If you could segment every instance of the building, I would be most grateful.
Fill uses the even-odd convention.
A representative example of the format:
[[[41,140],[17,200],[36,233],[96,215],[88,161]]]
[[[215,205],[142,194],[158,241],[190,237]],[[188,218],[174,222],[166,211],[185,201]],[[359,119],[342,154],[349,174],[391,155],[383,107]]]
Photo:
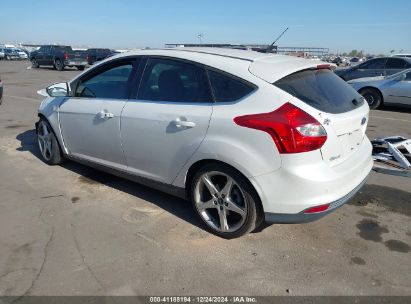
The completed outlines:
[[[275,53],[287,55],[293,55],[300,56],[302,53],[304,57],[319,56],[317,57],[328,55],[329,51],[329,48],[309,47],[288,47],[272,46],[265,44],[196,44],[176,43],[174,44],[165,44],[165,48],[180,47],[210,47],[229,48],[238,49],[251,50],[263,52],[267,52],[267,49],[271,47],[270,53]]]

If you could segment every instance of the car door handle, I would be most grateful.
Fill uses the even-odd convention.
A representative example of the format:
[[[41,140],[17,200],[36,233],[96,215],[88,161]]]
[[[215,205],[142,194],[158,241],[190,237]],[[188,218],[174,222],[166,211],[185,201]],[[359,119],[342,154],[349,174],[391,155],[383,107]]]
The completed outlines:
[[[196,126],[196,124],[194,122],[188,121],[177,119],[175,120],[173,120],[172,123],[173,124],[177,127],[179,128],[183,127],[188,128],[192,128]]]
[[[100,117],[103,119],[109,119],[114,117],[114,114],[112,113],[107,112],[103,111],[100,112]]]

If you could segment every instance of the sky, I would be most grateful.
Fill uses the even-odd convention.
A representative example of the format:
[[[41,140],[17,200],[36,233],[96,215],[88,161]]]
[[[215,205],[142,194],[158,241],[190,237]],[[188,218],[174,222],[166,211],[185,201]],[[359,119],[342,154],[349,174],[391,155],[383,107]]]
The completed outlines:
[[[127,0],[67,0],[63,1],[37,0],[0,1],[0,43],[57,43],[88,47],[106,47],[115,49],[149,47],[164,47],[164,43],[199,43],[198,34],[201,33],[203,43],[226,43],[239,44],[254,43],[269,44],[288,26],[288,32],[277,42],[280,46],[328,47],[331,52],[348,52],[355,49],[374,54],[387,54],[392,50],[411,53],[411,0],[386,1],[380,0],[335,1],[261,0],[153,0],[149,1]]]

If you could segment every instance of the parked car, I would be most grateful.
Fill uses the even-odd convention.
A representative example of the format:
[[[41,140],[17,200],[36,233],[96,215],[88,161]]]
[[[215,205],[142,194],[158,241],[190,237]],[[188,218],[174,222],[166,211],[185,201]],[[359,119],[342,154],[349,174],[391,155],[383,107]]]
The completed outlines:
[[[86,51],[88,56],[88,64],[91,65],[96,62],[108,58],[112,53],[112,51],[108,49],[96,48],[91,48],[93,49],[89,49]]]
[[[5,58],[5,54],[3,49],[0,49],[0,60],[3,60]]]
[[[332,63],[336,64],[338,66],[342,64],[343,63],[343,59],[342,61],[341,57],[335,57],[332,61]]]
[[[16,49],[10,48],[5,48],[4,50],[5,56],[5,60],[18,60],[20,59],[20,55],[18,53]]]
[[[391,75],[406,69],[411,68],[411,58],[399,57],[382,57],[378,58],[374,58],[366,61],[358,65],[349,68],[336,70],[335,73],[342,78],[347,81],[354,79],[367,77],[382,76],[386,76]]]
[[[28,57],[27,53],[20,49],[16,49],[17,52],[19,56],[19,59],[26,60],[28,59]]]
[[[360,63],[360,59],[358,57],[354,57],[350,59],[349,62],[349,66],[355,66],[359,64]]]
[[[375,109],[384,104],[391,104],[411,106],[411,69],[408,69],[389,76],[385,76],[355,79],[348,82],[350,84],[366,99],[371,109]]]
[[[3,93],[3,83],[0,75],[0,104],[1,106],[3,99],[2,101]]]
[[[311,221],[331,212],[349,200],[363,185],[372,167],[371,145],[365,134],[369,110],[368,106],[354,89],[331,71],[329,64],[290,56],[272,55],[232,49],[185,48],[177,49],[135,51],[113,57],[81,74],[68,83],[55,84],[38,93],[49,95],[40,105],[38,122],[36,126],[39,147],[44,161],[53,166],[65,159],[72,159],[191,200],[199,217],[213,233],[226,238],[238,237],[258,227],[262,221],[289,223]]]
[[[38,68],[41,66],[54,66],[57,70],[62,71],[66,67],[75,67],[79,70],[84,70],[85,66],[88,64],[87,59],[87,53],[83,51],[73,51],[70,46],[54,45],[43,45],[36,51],[30,52],[30,58],[33,68]]]
[[[404,57],[411,58],[411,54],[403,53],[399,53],[401,54],[395,54],[391,56],[400,57]]]

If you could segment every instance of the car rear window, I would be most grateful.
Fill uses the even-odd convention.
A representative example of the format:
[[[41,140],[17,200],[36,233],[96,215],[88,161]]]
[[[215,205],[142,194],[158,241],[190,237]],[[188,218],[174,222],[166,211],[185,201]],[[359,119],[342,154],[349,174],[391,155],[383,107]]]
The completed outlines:
[[[321,69],[317,70],[306,70],[297,72],[289,75],[275,82],[274,85],[315,108],[322,111],[336,114],[350,111],[362,105],[364,101],[362,97],[348,84],[333,72],[327,69]]]
[[[66,52],[71,52],[72,50],[73,49],[69,46],[55,46],[55,49]]]

